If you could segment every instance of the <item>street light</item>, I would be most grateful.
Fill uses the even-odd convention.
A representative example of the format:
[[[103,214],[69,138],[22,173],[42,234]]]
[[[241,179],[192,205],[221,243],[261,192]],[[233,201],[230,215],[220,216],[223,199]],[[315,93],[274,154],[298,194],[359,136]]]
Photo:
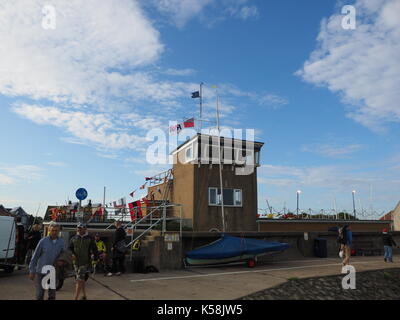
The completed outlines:
[[[297,217],[299,214],[299,195],[301,192],[299,189],[297,192]]]
[[[352,191],[353,205],[353,214],[355,219],[356,219],[356,215],[355,200],[355,195],[356,191],[354,190]]]

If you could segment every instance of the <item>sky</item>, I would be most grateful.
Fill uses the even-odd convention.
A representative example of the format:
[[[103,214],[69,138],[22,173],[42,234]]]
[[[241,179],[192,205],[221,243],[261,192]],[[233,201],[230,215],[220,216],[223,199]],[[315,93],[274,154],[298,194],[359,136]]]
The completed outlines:
[[[68,0],[0,0],[0,203],[7,207],[21,206],[29,213],[43,215],[45,206],[75,200],[75,189],[86,187],[93,202],[102,202],[104,185],[106,188],[106,203],[126,197],[144,183],[144,178],[169,169],[168,165],[146,163],[145,152],[151,142],[148,135],[153,128],[168,132],[169,121],[179,121],[199,115],[198,99],[192,99],[191,94],[204,81],[204,117],[213,120],[215,109],[215,84],[220,99],[222,128],[255,129],[255,140],[265,142],[258,171],[258,208],[267,208],[266,199],[275,210],[296,209],[296,191],[300,190],[300,209],[353,210],[352,191],[356,190],[355,201],[357,210],[364,209],[368,218],[394,208],[400,199],[400,107],[400,18],[400,0],[358,0],[354,1],[314,0],[145,0]],[[346,4],[355,7],[355,29],[343,28],[343,21],[351,12],[342,10]],[[139,189],[133,201],[145,194]]]

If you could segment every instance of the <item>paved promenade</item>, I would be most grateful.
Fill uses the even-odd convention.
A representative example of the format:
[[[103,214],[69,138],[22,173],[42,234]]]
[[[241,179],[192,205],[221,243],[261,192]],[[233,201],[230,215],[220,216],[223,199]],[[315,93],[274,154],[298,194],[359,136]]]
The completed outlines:
[[[184,300],[191,299],[212,300],[219,299],[228,300],[237,299],[257,292],[283,284],[292,279],[298,279],[341,274],[341,266],[340,259],[333,258],[319,259],[309,259],[289,261],[279,261],[257,266],[251,269],[244,266],[229,266],[217,268],[196,268],[148,274],[125,274],[119,277],[105,277],[101,274],[97,274],[93,279],[89,279],[87,285],[88,299],[120,300],[118,299],[151,300],[167,299],[172,300]],[[9,300],[34,299],[34,285],[28,278],[25,270],[20,270],[10,275],[0,273],[0,299]],[[382,257],[352,257],[351,264],[359,271],[376,270],[388,268],[400,268],[400,261],[396,255],[394,263],[385,263]],[[57,300],[68,300],[73,298],[74,282],[72,278],[68,278],[61,290],[57,292]]]

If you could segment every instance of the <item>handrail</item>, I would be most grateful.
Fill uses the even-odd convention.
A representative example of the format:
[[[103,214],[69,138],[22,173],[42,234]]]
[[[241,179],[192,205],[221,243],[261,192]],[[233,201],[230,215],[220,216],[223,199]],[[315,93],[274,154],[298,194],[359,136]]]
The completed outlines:
[[[155,226],[160,223],[163,219],[161,218],[156,221],[156,222],[151,225],[144,231],[138,236],[126,245],[126,247],[130,246],[133,243],[140,238],[147,232],[153,228]]]

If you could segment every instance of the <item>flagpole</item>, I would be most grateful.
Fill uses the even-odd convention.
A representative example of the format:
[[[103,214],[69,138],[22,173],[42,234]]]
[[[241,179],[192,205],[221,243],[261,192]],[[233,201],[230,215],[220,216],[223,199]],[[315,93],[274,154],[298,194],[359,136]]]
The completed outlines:
[[[200,119],[202,119],[202,92],[203,82],[201,82],[200,85]],[[202,121],[198,121],[200,122],[199,126],[200,126],[199,130],[201,134],[202,125]]]

